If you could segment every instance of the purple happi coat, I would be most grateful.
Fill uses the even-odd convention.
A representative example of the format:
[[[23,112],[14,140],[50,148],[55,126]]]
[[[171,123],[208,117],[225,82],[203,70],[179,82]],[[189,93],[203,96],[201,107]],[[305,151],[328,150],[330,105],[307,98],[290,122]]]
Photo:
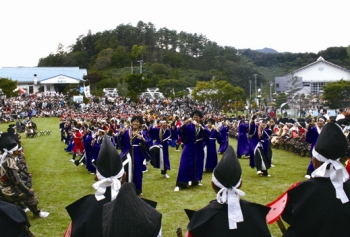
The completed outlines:
[[[228,134],[229,130],[228,126],[222,125],[219,129],[220,136],[220,140],[219,144],[220,144],[218,151],[220,153],[224,153],[228,147],[229,141]]]
[[[239,123],[238,130],[237,149],[237,157],[239,158],[244,155],[248,155],[249,153],[249,141],[247,135],[247,134],[249,130],[249,123],[246,124],[243,120]]]
[[[202,180],[204,155],[203,145],[205,134],[204,136],[204,131],[201,127],[197,132],[194,123],[188,123],[190,124],[183,125],[180,129],[179,134],[181,138],[184,145],[181,156],[180,160],[180,164],[178,173],[177,182],[186,183],[190,181],[194,181],[197,182]]]
[[[153,142],[153,146],[157,148],[163,154],[160,154],[157,158],[152,164],[155,168],[159,168],[163,170],[162,167],[166,167],[167,170],[170,170],[169,149],[169,143],[171,139],[171,132],[169,128],[164,130],[164,129],[157,127],[153,127],[150,131],[150,136],[152,140],[156,140]],[[163,165],[162,162],[161,162],[163,159]]]
[[[216,129],[210,129],[212,130],[206,129],[205,130],[206,134],[207,132],[207,137],[209,137],[205,140],[206,152],[207,150],[206,155],[204,159],[204,167],[206,171],[212,171],[217,166],[218,160],[216,145],[217,140],[219,136],[219,135]]]

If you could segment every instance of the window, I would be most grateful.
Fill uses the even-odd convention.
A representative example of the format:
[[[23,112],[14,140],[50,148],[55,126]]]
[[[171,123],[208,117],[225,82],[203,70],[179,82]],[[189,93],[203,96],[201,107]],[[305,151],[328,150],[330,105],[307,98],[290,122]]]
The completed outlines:
[[[48,84],[46,87],[46,91],[50,91],[50,86]]]
[[[320,83],[316,82],[318,83],[311,83],[311,93],[315,95],[319,94],[323,87],[324,86],[327,84],[324,82],[318,82]]]
[[[276,83],[276,88],[279,88],[279,83]]]
[[[32,94],[33,94],[33,86],[29,86],[29,93]]]

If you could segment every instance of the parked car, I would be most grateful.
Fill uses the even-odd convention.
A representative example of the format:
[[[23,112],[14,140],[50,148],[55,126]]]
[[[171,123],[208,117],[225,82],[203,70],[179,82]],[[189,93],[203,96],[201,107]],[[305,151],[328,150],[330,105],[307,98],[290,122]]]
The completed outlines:
[[[118,96],[118,89],[116,88],[104,88],[103,91],[106,97],[107,96],[111,96],[115,97]]]

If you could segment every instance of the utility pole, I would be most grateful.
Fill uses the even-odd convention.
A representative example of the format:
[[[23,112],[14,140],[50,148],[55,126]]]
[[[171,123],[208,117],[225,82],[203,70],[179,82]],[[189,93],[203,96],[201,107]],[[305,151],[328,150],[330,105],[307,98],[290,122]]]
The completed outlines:
[[[255,99],[257,98],[257,84],[256,83],[257,83],[256,79],[257,81],[257,76],[259,75],[255,74],[253,75],[255,79]]]
[[[270,81],[270,104],[272,101],[272,94],[271,89],[273,85],[272,81]]]
[[[251,80],[249,80],[250,84],[250,100],[248,101],[251,101]]]
[[[139,60],[138,62],[140,63],[140,74],[142,74],[142,66],[143,60]]]

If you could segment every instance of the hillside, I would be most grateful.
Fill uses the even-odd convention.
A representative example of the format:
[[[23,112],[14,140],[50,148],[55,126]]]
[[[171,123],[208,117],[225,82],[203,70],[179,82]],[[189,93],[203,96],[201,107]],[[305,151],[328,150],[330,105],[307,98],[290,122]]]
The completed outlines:
[[[156,29],[152,23],[145,23],[140,20],[136,26],[122,24],[113,29],[93,34],[90,30],[86,35],[79,36],[74,44],[70,46],[68,51],[64,50],[64,46],[59,47],[56,54],[51,54],[39,60],[38,67],[51,66],[77,66],[88,69],[88,74],[87,78],[91,84],[92,91],[118,87],[124,84],[132,74],[140,74],[149,87],[159,87],[165,95],[170,95],[173,90],[176,95],[181,95],[189,87],[195,87],[197,81],[209,81],[214,78],[220,80],[225,80],[233,85],[243,88],[246,95],[249,95],[249,80],[254,79],[253,75],[257,74],[257,83],[268,89],[268,82],[279,76],[306,65],[315,61],[320,55],[326,60],[340,66],[350,69],[350,60],[346,47],[334,47],[326,49],[317,53],[278,53],[275,49],[267,48],[258,50],[244,49],[239,49],[229,46],[221,46],[204,35],[195,33],[179,32],[166,28]]]
[[[279,52],[273,49],[269,48],[264,47],[266,48],[260,49],[255,50],[262,53],[271,53],[274,54]]]

